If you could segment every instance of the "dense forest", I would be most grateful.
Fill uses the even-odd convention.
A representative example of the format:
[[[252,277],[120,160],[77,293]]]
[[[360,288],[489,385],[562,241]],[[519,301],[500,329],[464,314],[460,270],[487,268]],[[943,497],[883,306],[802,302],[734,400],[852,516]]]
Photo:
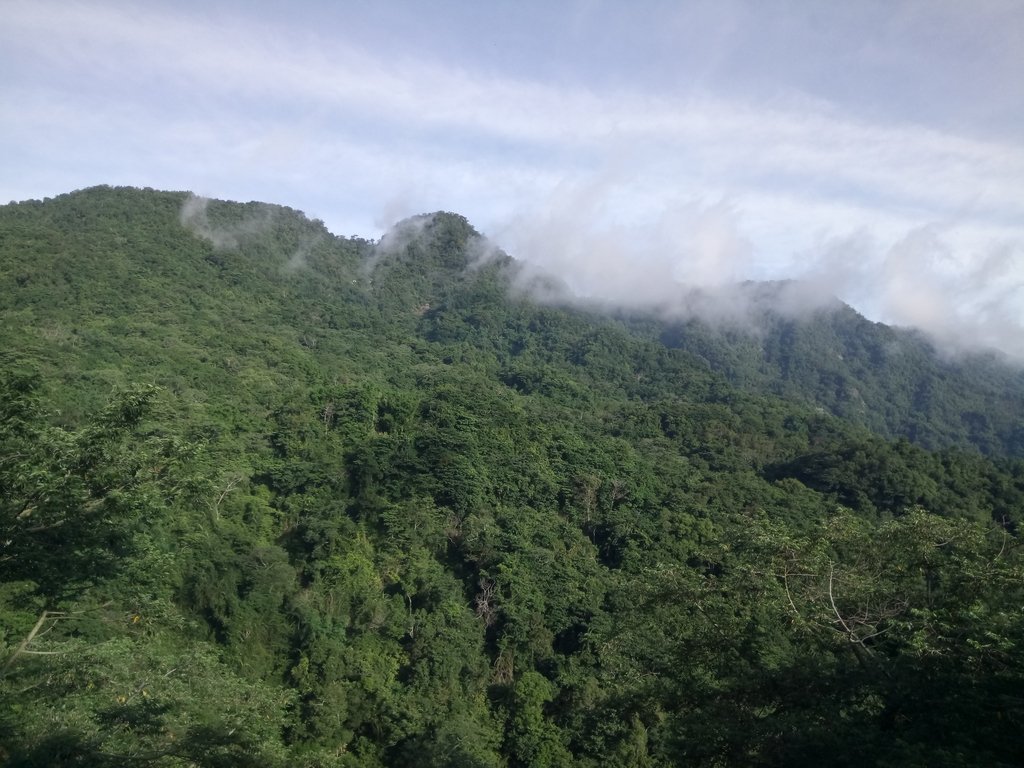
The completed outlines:
[[[870,323],[843,306],[797,320],[766,310],[761,333],[538,301],[517,261],[492,247],[460,216],[443,212],[404,221],[379,242],[339,237],[289,207],[201,200],[183,193],[100,187],[0,208],[0,762],[12,766],[911,766],[1016,766],[1024,763],[1024,586],[1019,530],[1024,512],[1024,379],[991,357],[961,362],[940,358],[921,337]]]

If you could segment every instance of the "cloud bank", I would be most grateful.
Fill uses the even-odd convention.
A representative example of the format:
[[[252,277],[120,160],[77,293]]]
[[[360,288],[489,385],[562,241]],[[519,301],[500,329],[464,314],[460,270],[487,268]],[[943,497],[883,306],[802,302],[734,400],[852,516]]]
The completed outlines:
[[[763,260],[741,205],[725,197],[713,201],[689,200],[661,208],[658,216],[641,224],[617,221],[615,214],[617,194],[616,184],[604,179],[576,186],[563,185],[548,199],[494,231],[494,236],[509,252],[526,262],[529,274],[550,274],[564,282],[571,295],[632,309],[652,309],[671,315],[691,316],[753,328],[764,294],[744,282],[751,280],[794,280],[774,291],[775,310],[796,317],[832,304],[839,298],[873,319],[926,332],[942,351],[954,353],[993,349],[1024,363],[1024,241],[1010,229],[988,231],[973,224],[953,222],[913,225],[894,219],[871,230],[865,223],[834,235],[835,228],[819,227],[813,242],[776,264]]]

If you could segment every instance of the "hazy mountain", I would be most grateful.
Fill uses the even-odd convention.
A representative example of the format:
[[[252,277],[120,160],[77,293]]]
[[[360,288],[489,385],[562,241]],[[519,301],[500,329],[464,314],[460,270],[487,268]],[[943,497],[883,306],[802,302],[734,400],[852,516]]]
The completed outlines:
[[[794,317],[773,309],[770,300],[747,316],[748,325],[732,328],[695,321],[657,325],[658,337],[668,346],[686,350],[708,361],[708,365],[744,390],[778,395],[800,401],[867,427],[884,436],[906,438],[931,450],[952,445],[971,446],[987,454],[1024,456],[1024,375],[1021,368],[993,354],[974,354],[951,358],[940,353],[921,333],[870,322],[846,305],[823,308]]]

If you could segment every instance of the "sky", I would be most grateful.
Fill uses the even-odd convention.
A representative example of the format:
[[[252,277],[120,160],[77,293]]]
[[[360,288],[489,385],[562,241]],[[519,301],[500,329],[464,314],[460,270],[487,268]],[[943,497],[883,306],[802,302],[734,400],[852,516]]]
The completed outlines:
[[[335,234],[379,238],[396,220],[439,209],[458,212],[510,254],[559,276],[579,294],[635,306],[670,302],[689,286],[716,287],[736,281],[795,278],[806,281],[812,295],[836,295],[876,321],[923,328],[949,351],[991,346],[1024,361],[1024,0],[804,0],[466,1],[103,2],[0,0],[0,202],[47,197],[100,183],[186,190],[210,197],[284,204],[324,221]]]

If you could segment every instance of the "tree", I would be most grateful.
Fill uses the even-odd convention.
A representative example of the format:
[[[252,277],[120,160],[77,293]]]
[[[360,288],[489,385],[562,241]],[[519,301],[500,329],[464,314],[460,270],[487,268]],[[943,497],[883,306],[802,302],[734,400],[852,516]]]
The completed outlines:
[[[176,497],[198,491],[201,483],[186,467],[196,452],[176,438],[144,434],[140,429],[159,392],[155,386],[140,386],[118,393],[100,413],[76,430],[52,425],[38,398],[38,376],[8,373],[0,382],[0,551],[0,576],[5,581],[33,581],[39,593],[55,600],[110,576],[127,561],[141,523],[153,524]]]

